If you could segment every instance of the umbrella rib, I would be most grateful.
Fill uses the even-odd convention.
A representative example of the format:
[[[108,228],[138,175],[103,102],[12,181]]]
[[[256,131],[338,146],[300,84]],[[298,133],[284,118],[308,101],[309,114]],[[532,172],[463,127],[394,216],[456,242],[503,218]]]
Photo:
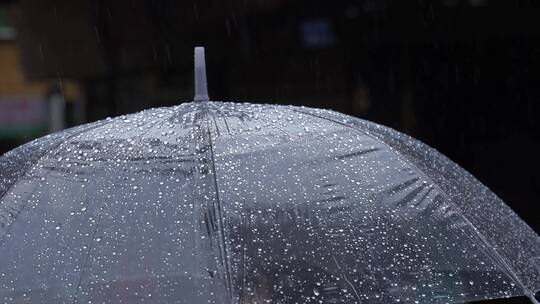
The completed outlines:
[[[84,273],[88,265],[90,259],[92,248],[94,244],[95,237],[98,231],[98,229],[101,223],[101,219],[103,214],[103,203],[99,210],[100,210],[99,217],[95,228],[91,238],[90,243],[86,252],[85,260],[81,268],[77,286],[75,291],[74,298],[72,303],[76,303],[78,298],[80,288],[82,284]],[[169,116],[164,115],[165,117],[161,119],[156,121],[151,127],[152,128],[158,125],[164,124],[174,113]],[[136,137],[139,142],[143,138],[145,134],[144,133]],[[117,118],[117,120],[121,118]]]
[[[213,149],[213,140],[209,124],[207,126],[207,130],[209,138],[210,144],[209,144],[211,160],[212,173],[215,188],[216,200],[218,216],[219,230],[220,237],[222,245],[220,251],[221,252],[223,265],[225,268],[227,279],[228,288],[230,297],[232,298],[232,284],[230,264],[229,265],[226,242],[224,232],[223,218],[222,213],[221,202],[219,192],[219,186],[217,180],[216,170],[215,163],[215,157]],[[208,113],[209,115],[214,116],[212,114]],[[217,129],[217,123],[216,126]]]
[[[54,152],[58,149],[65,143],[69,140],[75,137],[80,135],[85,132],[104,125],[109,122],[105,122],[99,125],[89,127],[69,135],[65,138],[52,149],[48,152],[44,153],[45,154],[38,158],[34,165],[32,165],[20,176],[26,176],[29,172],[33,171],[38,163],[47,156],[48,156]],[[13,183],[4,193],[0,198],[0,203],[3,199],[11,190],[16,184],[17,183]]]
[[[341,272],[345,280],[350,287],[351,287],[355,294],[357,299],[360,303],[361,304],[362,302],[360,296],[358,292],[345,273],[341,268],[334,254],[332,254],[332,258],[339,271]]]
[[[45,158],[52,154],[58,150],[66,143],[70,140],[88,131],[90,131],[111,122],[112,121],[104,121],[95,124],[66,136],[61,142],[57,144],[54,148],[47,152],[37,159],[37,161],[26,170],[21,177],[26,176],[30,173],[35,170],[36,166]],[[21,208],[17,210],[14,220],[7,224],[4,229],[5,231],[9,230],[11,226],[15,221],[20,213],[25,209],[27,203],[23,203]],[[20,179],[20,178],[10,186],[4,193],[0,199],[0,204],[4,198],[15,186]],[[7,233],[1,236],[0,243],[1,247],[3,243]]]
[[[73,301],[73,303],[76,303],[78,296],[79,291],[81,286],[84,274],[84,272],[90,259],[90,253],[94,244],[95,237],[97,233],[99,227],[101,223],[102,213],[100,212],[97,222],[91,237],[90,242],[88,249],[88,254],[87,254],[83,265],[82,266],[81,270],[77,284]]]
[[[446,192],[442,190],[438,184],[426,174],[404,155],[400,153],[389,144],[382,140],[367,133],[366,133],[355,127],[331,118],[307,112],[302,111],[298,109],[290,109],[294,112],[310,116],[343,126],[353,130],[380,142],[389,148],[401,159],[411,166],[413,168],[427,180],[431,182],[436,189],[440,192],[443,197],[456,211],[466,223],[467,225],[471,227],[478,237],[491,254],[487,254],[494,262],[500,266],[505,273],[521,287],[525,294],[530,299],[533,292],[529,290],[519,278],[514,270],[498,252],[495,248],[472,223],[452,201]]]

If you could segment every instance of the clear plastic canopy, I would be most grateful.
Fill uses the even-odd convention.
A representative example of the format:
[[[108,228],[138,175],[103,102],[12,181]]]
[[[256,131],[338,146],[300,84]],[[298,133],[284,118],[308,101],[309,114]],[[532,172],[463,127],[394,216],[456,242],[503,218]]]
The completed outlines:
[[[388,128],[331,111],[287,106],[244,104],[201,101],[170,108],[159,108],[82,126],[33,141],[0,157],[0,303],[426,303],[458,303],[485,299],[529,295],[540,290],[540,238],[493,193],[453,162],[420,142]]]

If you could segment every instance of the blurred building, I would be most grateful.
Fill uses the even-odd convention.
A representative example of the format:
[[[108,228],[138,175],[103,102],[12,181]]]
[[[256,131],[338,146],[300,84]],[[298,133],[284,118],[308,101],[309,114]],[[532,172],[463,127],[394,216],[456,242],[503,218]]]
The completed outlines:
[[[72,109],[74,104],[81,100],[80,88],[76,83],[67,79],[49,77],[38,79],[29,79],[25,73],[22,63],[23,55],[17,39],[17,31],[13,19],[13,7],[3,5],[0,9],[0,136],[0,147],[3,152],[29,140],[66,127],[72,125],[83,122],[82,117],[83,113],[66,113],[66,109]]]

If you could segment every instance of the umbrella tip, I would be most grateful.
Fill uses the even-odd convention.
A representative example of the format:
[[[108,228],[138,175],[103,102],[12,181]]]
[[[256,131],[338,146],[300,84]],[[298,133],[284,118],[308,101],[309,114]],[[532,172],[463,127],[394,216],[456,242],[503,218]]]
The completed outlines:
[[[204,47],[195,47],[194,52],[194,74],[195,92],[194,101],[208,101],[209,99],[207,87],[206,71],[205,58]]]

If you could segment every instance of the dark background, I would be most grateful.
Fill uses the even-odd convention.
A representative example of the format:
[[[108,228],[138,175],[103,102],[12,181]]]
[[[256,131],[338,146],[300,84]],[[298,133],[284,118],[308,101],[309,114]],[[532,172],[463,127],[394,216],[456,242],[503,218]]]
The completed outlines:
[[[454,0],[414,1],[382,0],[328,1],[239,0],[225,1],[65,0],[0,1],[0,6],[7,12],[17,33],[15,38],[0,44],[14,43],[20,53],[20,64],[27,81],[46,81],[53,91],[67,81],[76,82],[79,93],[77,98],[66,103],[65,121],[68,126],[154,107],[174,105],[191,100],[193,93],[192,58],[193,46],[206,46],[210,96],[214,99],[302,105],[333,109],[392,127],[428,143],[472,173],[501,197],[536,231],[540,231],[540,221],[535,209],[540,199],[539,155],[540,71],[540,5],[531,1]],[[22,137],[0,140],[0,152],[4,152],[32,138]]]

